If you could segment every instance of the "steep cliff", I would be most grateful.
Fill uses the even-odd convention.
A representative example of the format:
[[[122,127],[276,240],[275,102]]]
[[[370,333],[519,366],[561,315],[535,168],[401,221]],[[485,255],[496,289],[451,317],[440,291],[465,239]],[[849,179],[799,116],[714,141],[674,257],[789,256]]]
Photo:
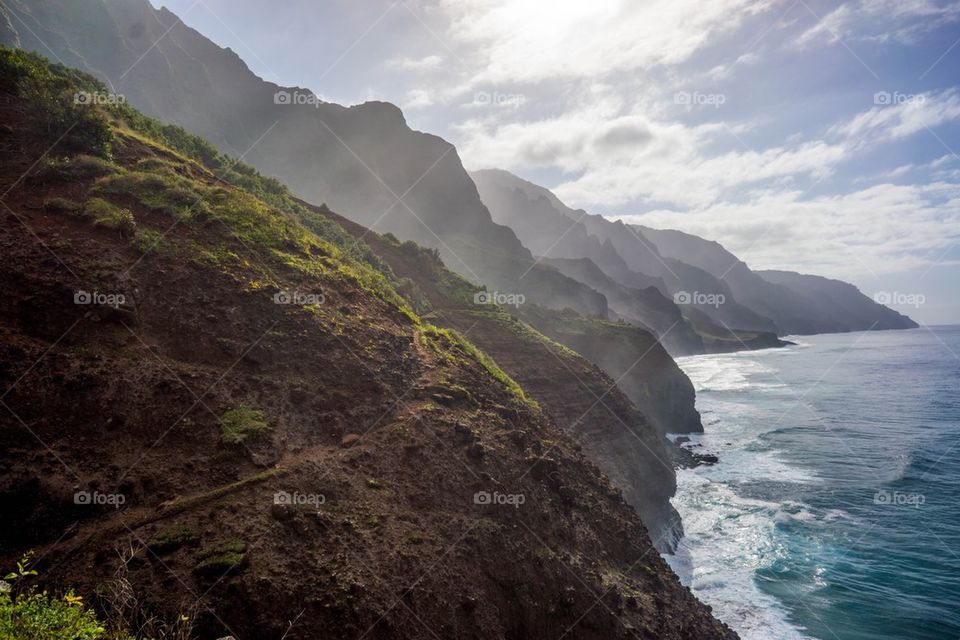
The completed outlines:
[[[622,320],[649,330],[657,336],[668,351],[675,356],[703,353],[704,348],[703,340],[688,320],[683,318],[680,308],[671,300],[667,298],[654,285],[643,289],[626,286],[610,277],[589,258],[572,259],[544,259],[547,264],[555,267],[564,274],[588,285],[606,296],[612,318]]]
[[[605,372],[577,353],[547,337],[512,314],[529,315],[517,308],[475,303],[477,289],[446,269],[438,259],[416,246],[370,232],[331,213],[325,213],[351,233],[366,240],[408,287],[433,322],[459,331],[487,353],[581,446],[588,457],[595,462],[640,514],[658,549],[670,550],[682,531],[678,517],[669,502],[676,489],[675,476],[663,431],[700,430],[700,424],[694,408],[693,388],[675,383],[679,391],[656,382],[670,375],[687,380],[674,364],[672,370],[664,359],[651,356],[636,364],[637,376],[616,383]],[[650,381],[652,395],[639,408],[624,392],[640,378]],[[600,344],[604,344],[604,326],[589,326]],[[559,315],[556,311],[540,309],[537,317],[548,318]],[[648,348],[650,336],[644,332]]]
[[[519,315],[550,338],[572,349],[600,367],[609,374],[661,433],[702,432],[702,426],[699,413],[695,409],[695,392],[692,384],[659,342],[649,331],[629,324],[581,317],[571,314],[561,314],[532,305],[519,309]]]
[[[321,212],[296,202],[283,186],[223,157],[185,132],[146,119],[129,108],[73,104],[76,90],[103,91],[91,78],[0,48],[0,102],[6,152],[0,170],[7,222],[0,231],[0,385],[4,390],[0,420],[0,507],[8,522],[0,533],[0,564],[10,567],[27,549],[36,549],[45,588],[74,587],[112,621],[187,620],[196,637],[288,638],[425,637],[734,638],[679,582],[660,557],[635,512],[559,426],[492,359],[459,334],[422,319],[408,304],[416,297],[376,255]]]

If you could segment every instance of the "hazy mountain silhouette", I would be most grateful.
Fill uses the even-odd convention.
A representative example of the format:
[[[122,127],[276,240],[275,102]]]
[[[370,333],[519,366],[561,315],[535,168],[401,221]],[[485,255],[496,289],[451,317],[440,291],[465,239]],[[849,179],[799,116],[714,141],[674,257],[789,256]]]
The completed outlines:
[[[866,297],[853,286],[845,282],[784,271],[754,272],[742,261],[718,243],[676,230],[658,230],[640,226],[639,230],[656,245],[662,255],[683,260],[721,279],[739,302],[756,312],[773,320],[780,335],[826,333],[874,329],[906,329],[918,326],[912,320]]]
[[[909,319],[865,297],[851,285],[824,279],[830,285],[795,274],[789,279],[784,271],[764,278],[719,244],[681,231],[657,229],[615,221],[568,207],[546,189],[500,169],[471,172],[481,196],[496,222],[510,226],[528,247],[564,273],[588,284],[606,296],[613,316],[643,324],[662,334],[676,316],[646,287],[655,286],[671,306],[677,300],[685,318],[682,334],[693,328],[710,342],[710,337],[734,332],[747,343],[741,332],[792,334],[806,334],[876,328],[911,328],[916,325]],[[665,337],[665,342],[676,354],[692,346],[690,340]],[[851,300],[838,301],[841,289]]]
[[[908,317],[877,302],[866,296],[855,286],[846,282],[814,275],[808,275],[787,271],[767,270],[757,272],[765,281],[788,288],[810,305],[810,315],[826,318],[826,328],[818,331],[837,332],[867,330],[905,329],[918,328],[918,324]],[[798,331],[795,333],[811,333],[808,331]]]
[[[349,107],[318,101],[308,89],[279,86],[257,77],[234,51],[218,46],[165,9],[155,10],[147,0],[76,0],[65,4],[51,0],[12,1],[4,4],[14,13],[1,18],[0,42],[45,54],[98,76],[140,110],[163,121],[176,123],[214,143],[218,148],[287,183],[294,193],[313,203],[326,203],[366,226],[438,249],[449,266],[469,279],[500,290],[524,293],[529,300],[557,308],[569,307],[588,315],[606,315],[603,296],[543,265],[536,264],[511,229],[494,223],[461,163],[455,148],[439,137],[411,130],[398,107],[379,101]]]

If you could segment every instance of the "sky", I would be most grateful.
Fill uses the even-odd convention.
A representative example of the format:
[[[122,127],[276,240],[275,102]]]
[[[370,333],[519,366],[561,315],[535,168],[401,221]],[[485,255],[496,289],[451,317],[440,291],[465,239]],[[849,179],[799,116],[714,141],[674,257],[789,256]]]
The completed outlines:
[[[781,268],[845,279],[926,325],[960,322],[960,0],[710,0],[366,0],[153,0],[222,46],[231,47],[260,77],[283,85],[309,88],[325,100],[347,104],[383,99],[402,106],[409,126],[453,141],[467,169],[502,168],[551,189],[569,206],[658,228],[677,228],[721,243],[755,269]]]

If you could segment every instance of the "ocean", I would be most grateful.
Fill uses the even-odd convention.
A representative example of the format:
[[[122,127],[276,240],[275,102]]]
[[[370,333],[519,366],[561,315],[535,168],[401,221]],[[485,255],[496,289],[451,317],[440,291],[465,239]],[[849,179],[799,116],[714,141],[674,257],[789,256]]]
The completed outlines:
[[[770,640],[812,638],[828,640],[957,640],[960,636],[960,326],[793,337],[797,345],[781,349],[679,358],[678,363],[694,383],[706,433],[692,437],[695,450],[719,455],[718,464],[678,472],[678,492],[673,502],[683,519],[685,534],[675,555],[666,557],[688,587],[746,640]]]

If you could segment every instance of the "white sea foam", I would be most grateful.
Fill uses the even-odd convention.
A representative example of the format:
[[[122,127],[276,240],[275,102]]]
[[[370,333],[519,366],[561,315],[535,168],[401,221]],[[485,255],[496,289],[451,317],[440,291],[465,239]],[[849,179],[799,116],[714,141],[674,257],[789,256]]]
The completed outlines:
[[[697,392],[752,390],[765,388],[784,387],[783,383],[775,377],[776,370],[754,359],[741,358],[741,354],[729,354],[722,356],[692,356],[678,359],[678,363],[691,380]],[[757,380],[762,376],[764,380]]]
[[[688,436],[693,450],[718,454],[720,463],[678,472],[678,489],[674,504],[683,519],[685,536],[679,543],[676,554],[666,558],[684,582],[701,599],[712,606],[717,617],[731,625],[744,640],[796,640],[810,637],[789,622],[785,608],[776,598],[761,591],[755,579],[756,571],[769,567],[788,552],[777,528],[778,523],[812,520],[819,517],[810,506],[798,501],[771,502],[747,497],[737,491],[743,484],[767,482],[809,484],[821,481],[812,472],[784,461],[781,453],[768,447],[763,435],[776,427],[776,421],[763,419],[770,411],[777,412],[776,396],[771,397],[772,406],[763,407],[757,400],[764,392],[784,386],[777,376],[777,370],[753,353],[684,357],[677,361],[691,379],[698,393],[698,405],[708,425],[706,433]],[[739,402],[740,394],[751,394]]]
[[[707,480],[692,471],[678,473],[678,497],[675,504],[683,518],[686,535],[680,542],[676,554],[666,558],[684,583],[692,588],[698,597],[712,606],[717,617],[731,625],[744,640],[799,640],[807,637],[788,622],[786,612],[776,599],[760,591],[753,580],[754,572],[771,564],[784,553],[776,538],[774,529],[777,515],[783,512],[779,504],[741,497],[724,484]]]

